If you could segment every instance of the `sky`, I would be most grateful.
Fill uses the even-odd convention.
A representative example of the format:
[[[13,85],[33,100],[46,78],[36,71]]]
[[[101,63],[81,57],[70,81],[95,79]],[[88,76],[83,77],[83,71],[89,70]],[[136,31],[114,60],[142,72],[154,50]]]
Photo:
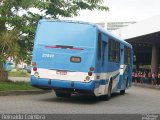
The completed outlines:
[[[159,15],[160,15],[160,0],[104,0],[104,5],[108,6],[109,7],[109,11],[105,11],[105,12],[95,10],[93,11],[87,11],[89,10],[81,11],[79,12],[79,16],[71,18],[64,18],[62,19],[76,20],[90,22],[96,23],[101,22],[113,22],[136,21],[141,21],[154,16]]]

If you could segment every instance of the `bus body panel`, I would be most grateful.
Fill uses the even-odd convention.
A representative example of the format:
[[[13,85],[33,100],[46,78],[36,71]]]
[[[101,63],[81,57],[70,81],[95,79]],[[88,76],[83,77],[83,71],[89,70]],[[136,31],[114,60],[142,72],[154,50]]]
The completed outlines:
[[[37,31],[36,38],[34,46],[32,62],[36,62],[37,66],[37,71],[39,74],[39,78],[56,79],[63,80],[63,79],[75,81],[81,81],[83,82],[88,74],[90,67],[94,67],[95,61],[94,56],[95,58],[95,36],[96,28],[90,25],[81,24],[73,23],[53,22],[49,22],[41,20],[39,24]],[[80,62],[76,63],[71,61],[71,57],[76,57],[80,58]],[[57,72],[65,72],[66,75],[62,75]],[[31,75],[34,75],[34,71],[32,69]],[[79,79],[75,78],[78,77]]]
[[[96,96],[106,95],[108,92],[108,87],[111,80],[113,81],[112,88],[112,93],[119,91],[124,90],[130,86],[132,80],[131,76],[132,70],[132,53],[132,46],[126,42],[121,40],[99,28],[98,26],[86,23],[77,22],[41,20],[38,25],[35,40],[33,54],[32,62],[36,62],[36,72],[32,68],[31,75],[31,84],[34,86],[45,89],[49,89],[60,90],[63,92],[74,93],[72,92],[86,93],[84,94],[90,93]],[[119,44],[119,60],[120,61],[116,62],[109,60],[110,52],[110,47],[109,42],[112,40]],[[80,58],[80,62],[71,62],[72,57]],[[126,61],[126,55],[127,57],[129,63],[125,63]],[[130,49],[130,53],[124,51]],[[92,66],[94,69],[92,72],[90,69]],[[93,74],[88,75],[90,71]],[[99,41],[99,33],[100,35],[100,44]]]

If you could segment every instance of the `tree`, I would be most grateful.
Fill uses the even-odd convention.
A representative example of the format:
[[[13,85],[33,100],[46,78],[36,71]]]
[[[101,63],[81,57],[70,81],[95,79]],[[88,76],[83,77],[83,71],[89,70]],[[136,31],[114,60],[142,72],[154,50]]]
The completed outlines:
[[[16,41],[17,41],[17,35],[16,30],[13,30],[9,31],[5,31],[1,33],[0,38],[1,36],[0,43],[1,43],[0,46],[1,50],[0,48],[1,51],[0,52],[0,61],[3,62],[10,56],[17,56],[18,47],[19,47]]]
[[[16,56],[18,52],[17,53],[18,49],[18,44],[16,42],[17,38],[17,34],[16,30],[12,30],[10,31],[5,31],[1,32],[0,37],[0,81],[7,80],[7,74],[8,73],[4,72],[3,68],[3,64],[9,56]]]
[[[101,10],[108,10],[108,7],[102,5],[103,1],[104,0],[2,0],[0,3],[0,56],[1,54],[0,60],[3,61],[9,56],[13,56],[14,58],[17,62],[21,60],[25,61],[25,60],[29,61],[30,57],[28,57],[32,50],[36,26],[40,16],[44,17],[57,19],[61,16],[62,17],[68,17],[77,16],[79,11],[84,9],[88,10],[92,10],[96,9]],[[40,11],[37,13],[31,12],[31,8],[33,10],[37,9]]]

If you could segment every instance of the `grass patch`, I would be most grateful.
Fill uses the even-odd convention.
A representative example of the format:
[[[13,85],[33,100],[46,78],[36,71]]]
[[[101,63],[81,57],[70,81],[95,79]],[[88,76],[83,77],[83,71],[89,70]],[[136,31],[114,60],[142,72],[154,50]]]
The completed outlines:
[[[30,83],[24,82],[0,82],[0,91],[6,91],[19,90],[40,90],[37,88],[35,88],[30,85]]]
[[[30,74],[24,71],[17,71],[15,72],[11,71],[9,72],[8,73],[9,77],[29,77],[30,75]]]

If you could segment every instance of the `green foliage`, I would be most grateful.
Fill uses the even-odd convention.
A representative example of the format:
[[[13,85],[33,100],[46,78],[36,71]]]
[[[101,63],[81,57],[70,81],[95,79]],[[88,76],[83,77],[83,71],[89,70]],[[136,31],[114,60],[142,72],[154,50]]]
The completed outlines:
[[[14,58],[17,62],[22,61],[24,61],[30,63],[31,56],[31,52],[33,47],[33,43],[34,39],[36,26],[40,16],[50,18],[54,18],[56,19],[60,17],[60,16],[65,17],[70,17],[78,15],[79,10],[83,10],[85,9],[92,10],[96,9],[101,10],[108,10],[108,7],[102,5],[103,1],[104,0],[2,0],[0,3],[0,54],[0,58],[1,62],[5,60],[8,56],[13,56]],[[31,12],[32,8],[40,10],[39,11],[38,13]]]
[[[19,45],[18,47],[17,40],[17,34],[16,30],[10,30],[12,31],[7,31],[1,32],[0,39],[0,61],[3,62],[10,56],[16,56],[18,51]]]
[[[7,91],[20,90],[38,90],[38,89],[31,86],[30,83],[20,82],[13,82],[9,81],[7,82],[0,82],[0,91]]]
[[[30,74],[24,71],[20,70],[15,72],[11,71],[7,74],[10,74],[7,76],[12,77],[29,77],[30,75]]]

